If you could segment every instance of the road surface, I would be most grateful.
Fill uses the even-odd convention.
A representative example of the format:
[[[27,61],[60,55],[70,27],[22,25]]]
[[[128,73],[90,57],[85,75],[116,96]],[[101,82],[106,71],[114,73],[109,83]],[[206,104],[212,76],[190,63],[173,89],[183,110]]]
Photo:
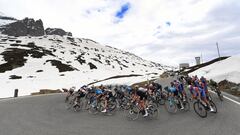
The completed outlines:
[[[64,100],[64,94],[57,94],[53,95],[39,96],[34,97],[20,98],[0,101],[0,135],[136,135],[190,135],[240,135],[240,107],[239,105],[228,100],[224,100],[224,102],[220,102],[218,98],[214,95],[214,100],[218,108],[218,114],[213,114],[209,113],[208,117],[203,119],[196,115],[192,107],[189,112],[179,112],[173,115],[166,112],[166,111],[162,105],[159,109],[159,116],[157,120],[150,120],[142,118],[135,121],[128,121],[122,112],[117,112],[114,116],[94,115],[90,115],[87,111],[77,112],[66,110]]]

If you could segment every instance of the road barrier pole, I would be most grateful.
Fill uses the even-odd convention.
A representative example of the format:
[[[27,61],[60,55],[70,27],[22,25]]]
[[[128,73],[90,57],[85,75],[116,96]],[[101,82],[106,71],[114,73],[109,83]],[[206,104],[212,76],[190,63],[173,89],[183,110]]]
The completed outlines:
[[[14,97],[18,97],[18,89],[15,89],[14,93]]]

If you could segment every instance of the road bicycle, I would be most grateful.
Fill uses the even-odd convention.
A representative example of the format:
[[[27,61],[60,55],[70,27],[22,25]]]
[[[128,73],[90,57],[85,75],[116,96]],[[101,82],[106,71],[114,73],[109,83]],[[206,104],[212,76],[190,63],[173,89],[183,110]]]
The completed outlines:
[[[139,118],[139,114],[140,114],[144,115],[145,113],[145,111],[141,109],[141,108],[138,102],[134,101],[135,102],[131,102],[130,107],[128,110],[125,110],[126,117],[130,120],[135,120]],[[157,119],[159,111],[158,113],[158,109],[157,106],[153,104],[149,104],[147,107],[148,116],[146,116],[146,118],[153,119]]]
[[[210,110],[210,108],[206,103],[199,99],[196,99],[193,104],[194,112],[195,110],[196,114],[203,118],[206,118],[207,116],[207,114]],[[212,107],[214,111],[211,112],[213,113],[217,113],[217,108],[213,101],[211,100],[209,100],[209,103],[211,107]]]
[[[89,107],[88,112],[91,114],[95,114],[93,115],[100,113],[102,113],[106,115],[112,115],[116,112],[117,104],[115,99],[113,98],[115,97],[110,98],[108,102],[106,112],[103,113],[102,111],[104,110],[104,104],[105,104],[104,100],[100,99],[98,99],[95,97]]]
[[[182,97],[181,95],[175,96],[171,96],[169,90],[168,92],[168,87],[163,88],[167,91],[167,95],[165,103],[165,106],[164,104],[166,111],[167,109],[167,112],[175,114],[175,112],[176,114],[178,110],[189,111],[190,109],[190,104],[186,95]],[[183,110],[182,108],[183,105]]]

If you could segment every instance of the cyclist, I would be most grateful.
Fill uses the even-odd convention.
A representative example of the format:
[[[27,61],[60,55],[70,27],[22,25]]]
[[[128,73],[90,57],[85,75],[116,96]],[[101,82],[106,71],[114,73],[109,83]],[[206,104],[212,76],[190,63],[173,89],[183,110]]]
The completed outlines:
[[[192,94],[193,99],[199,98],[198,99],[203,101],[210,109],[211,112],[215,111],[214,110],[211,105],[210,105],[208,100],[207,99],[206,94],[204,88],[201,86],[202,84],[200,81],[199,85],[200,83],[199,87],[195,87],[193,83],[191,83],[193,84],[189,86],[190,93]]]
[[[186,93],[184,89],[184,83],[182,79],[178,79],[180,80],[175,82],[177,82],[177,86],[178,88],[177,89],[183,101],[187,100],[186,99]]]
[[[113,98],[113,94],[111,90],[107,89],[104,89],[103,97],[104,103],[104,110],[101,112],[105,112],[103,113],[107,112],[108,107],[107,109],[108,106],[108,103],[111,98]]]
[[[152,82],[152,85],[155,87],[156,91],[162,92],[162,85],[156,82]]]
[[[85,97],[86,93],[86,88],[88,87],[82,87],[77,91],[76,95],[73,107],[74,107],[80,103],[80,99],[84,97]]]
[[[125,91],[127,95],[130,95],[132,92],[132,87],[128,86],[126,87],[126,91]]]
[[[133,101],[137,101],[137,103],[139,103],[140,108],[143,113],[146,113],[143,115],[144,117],[148,116],[148,113],[146,105],[147,95],[147,90],[143,88],[139,88],[139,87],[140,86],[136,85],[133,90],[132,95],[132,97]]]
[[[197,76],[197,75],[193,77],[194,86],[197,87],[199,87],[199,83],[200,81]]]
[[[66,97],[65,102],[69,101],[69,97],[73,95],[74,91],[74,90],[77,88],[73,86],[73,87],[70,88],[68,92]]]
[[[206,78],[203,77],[203,75],[200,79],[200,81],[204,84],[202,84],[204,89],[206,92],[207,94],[208,92],[208,90]]]
[[[155,95],[156,91],[156,89],[153,85],[152,83],[150,84],[145,86],[145,89],[147,89],[149,95],[151,96]]]
[[[179,95],[179,92],[177,88],[178,88],[178,85],[176,84],[176,80],[175,83],[173,82],[170,83],[170,87],[168,89],[169,93],[170,91],[170,95],[172,98],[176,97],[180,104],[181,108],[179,109],[184,109],[184,107],[180,99],[179,98],[178,93]]]
[[[91,100],[93,101],[91,102],[93,106],[96,106],[98,101],[99,101],[102,96],[103,92],[103,90],[99,88],[95,88],[94,86],[93,90],[95,90],[95,92],[92,97]]]

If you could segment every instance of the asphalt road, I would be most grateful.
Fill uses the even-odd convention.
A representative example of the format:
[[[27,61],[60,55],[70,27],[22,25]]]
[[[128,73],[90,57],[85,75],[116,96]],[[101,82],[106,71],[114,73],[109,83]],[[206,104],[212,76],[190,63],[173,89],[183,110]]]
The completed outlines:
[[[117,112],[114,116],[94,115],[88,114],[88,111],[77,112],[66,110],[64,100],[64,94],[57,94],[55,95],[40,96],[34,97],[20,98],[0,101],[0,135],[136,135],[160,135],[158,134],[167,135],[240,135],[240,106],[228,100],[224,100],[224,102],[220,102],[216,96],[214,96],[214,100],[218,108],[218,114],[213,114],[209,113],[207,118],[201,118],[195,114],[193,108],[188,112],[178,112],[174,115],[167,113],[165,109],[161,106],[159,109],[159,116],[157,120],[150,120],[143,118],[141,118],[135,121],[128,121],[122,112]]]

